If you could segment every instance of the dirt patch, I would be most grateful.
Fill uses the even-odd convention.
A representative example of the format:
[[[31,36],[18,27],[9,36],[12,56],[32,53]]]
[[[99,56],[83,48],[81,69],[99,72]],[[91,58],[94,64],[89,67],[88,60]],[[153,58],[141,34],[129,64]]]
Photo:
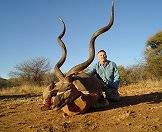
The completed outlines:
[[[67,132],[98,132],[102,131],[109,132],[125,132],[130,131],[137,132],[142,131],[140,132],[147,131],[152,132],[156,131],[158,132],[162,131],[162,88],[158,87],[156,88],[128,87],[124,87],[120,89],[120,94],[121,92],[122,97],[121,101],[116,103],[110,103],[109,107],[102,109],[98,109],[92,110],[83,115],[78,115],[69,117],[64,115],[62,111],[57,112],[53,110],[43,111],[39,110],[42,104],[42,99],[40,95],[29,94],[25,95],[14,95],[0,96],[0,132],[8,132],[21,131],[30,132],[34,131],[39,132]]]

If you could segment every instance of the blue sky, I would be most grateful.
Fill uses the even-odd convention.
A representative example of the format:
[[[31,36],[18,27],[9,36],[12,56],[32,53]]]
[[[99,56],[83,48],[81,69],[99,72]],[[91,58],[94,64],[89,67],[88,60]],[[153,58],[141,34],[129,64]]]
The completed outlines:
[[[109,20],[111,4],[111,0],[0,0],[0,77],[8,77],[8,73],[14,69],[12,68],[30,58],[39,57],[44,57],[48,58],[52,66],[54,66],[60,57],[61,51],[56,41],[57,35],[63,30],[57,17],[62,17],[66,23],[67,31],[63,39],[67,47],[68,53],[67,60],[61,68],[64,73],[73,66],[80,63],[86,59],[88,55],[88,45],[91,35],[99,28],[105,25]],[[117,65],[131,66],[140,62],[142,58],[146,40],[152,35],[162,30],[162,0],[116,0],[115,5],[115,19],[113,27],[107,32],[99,37],[96,42],[96,52],[100,49],[106,49],[109,59],[117,63]],[[94,64],[97,60],[96,58],[93,62]]]

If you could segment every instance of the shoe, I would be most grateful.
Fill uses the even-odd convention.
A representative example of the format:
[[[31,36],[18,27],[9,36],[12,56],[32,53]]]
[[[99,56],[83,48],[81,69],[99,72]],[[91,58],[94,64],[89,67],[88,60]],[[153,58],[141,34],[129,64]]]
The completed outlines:
[[[105,99],[101,102],[99,102],[94,105],[94,108],[105,108],[109,106],[109,103],[107,99]]]
[[[118,95],[118,97],[114,97],[112,98],[113,97],[109,98],[111,97],[107,98],[110,102],[117,102],[121,101],[121,99]]]

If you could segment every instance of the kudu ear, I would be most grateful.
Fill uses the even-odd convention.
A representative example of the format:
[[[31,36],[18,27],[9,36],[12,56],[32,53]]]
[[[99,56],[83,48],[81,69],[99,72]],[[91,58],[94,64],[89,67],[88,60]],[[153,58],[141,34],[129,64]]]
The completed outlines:
[[[95,55],[95,41],[97,37],[103,33],[104,33],[109,30],[112,26],[114,21],[114,0],[112,0],[112,3],[111,14],[109,23],[104,27],[101,28],[96,31],[92,36],[89,43],[89,54],[88,59],[84,62],[75,66],[68,71],[66,75],[67,76],[73,75],[78,73],[86,68],[91,64],[94,59]]]
[[[62,38],[65,34],[66,30],[66,26],[63,20],[64,19],[59,18],[60,22],[61,21],[63,25],[63,30],[57,38],[57,41],[62,50],[62,54],[60,59],[59,60],[56,64],[54,68],[54,73],[59,80],[64,80],[64,75],[60,69],[61,65],[62,66],[66,59],[67,54],[67,50],[65,45],[63,41],[62,42]]]

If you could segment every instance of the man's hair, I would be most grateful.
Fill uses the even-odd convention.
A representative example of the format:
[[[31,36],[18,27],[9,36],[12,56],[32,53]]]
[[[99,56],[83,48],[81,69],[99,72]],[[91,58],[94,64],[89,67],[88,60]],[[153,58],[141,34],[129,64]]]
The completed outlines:
[[[99,50],[97,54],[100,54],[98,53],[102,52],[106,53],[106,51],[102,49],[100,50]]]

